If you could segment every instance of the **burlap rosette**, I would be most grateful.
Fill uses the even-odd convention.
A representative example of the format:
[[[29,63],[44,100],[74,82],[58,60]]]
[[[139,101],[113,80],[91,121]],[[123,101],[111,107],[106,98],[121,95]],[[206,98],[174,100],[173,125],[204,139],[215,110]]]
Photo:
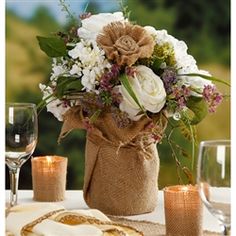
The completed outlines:
[[[155,209],[157,202],[158,185],[159,159],[157,149],[155,144],[147,138],[146,132],[146,127],[150,124],[151,120],[145,117],[136,122],[128,128],[119,129],[113,121],[111,114],[106,113],[96,121],[92,132],[87,132],[84,185],[83,189],[84,193],[84,198],[89,207],[98,209],[107,214],[114,215],[131,215],[144,213],[153,211]],[[68,132],[75,128],[84,129],[83,120],[83,116],[80,107],[74,107],[65,114],[63,125],[60,138],[65,136]]]

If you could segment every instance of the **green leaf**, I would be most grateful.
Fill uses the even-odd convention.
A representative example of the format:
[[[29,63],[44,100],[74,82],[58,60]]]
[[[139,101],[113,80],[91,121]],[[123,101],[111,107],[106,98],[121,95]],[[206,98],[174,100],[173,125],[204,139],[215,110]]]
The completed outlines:
[[[122,84],[125,88],[129,94],[135,102],[143,112],[145,112],[143,108],[139,102],[137,97],[130,84],[128,78],[125,74],[124,74],[120,76],[120,80]]]
[[[193,112],[193,116],[190,120],[190,125],[195,125],[197,124],[204,119],[208,112],[208,110],[207,106],[205,102],[201,97],[197,97],[191,96],[187,102],[187,107]]]
[[[62,76],[57,79],[57,81],[56,94],[58,98],[62,98],[67,92],[72,91],[81,91],[83,87],[79,78],[75,77],[64,77]]]
[[[66,46],[63,40],[58,38],[53,37],[49,38],[38,36],[37,35],[37,39],[39,43],[39,45],[42,51],[43,51],[50,57],[58,57],[65,56],[67,55]]]
[[[178,76],[192,76],[199,77],[199,76],[205,79],[212,81],[218,82],[226,85],[230,87],[231,85],[225,81],[215,77],[201,74],[195,73],[191,73],[187,74],[178,74]]]
[[[68,90],[72,90],[81,91],[83,87],[82,83],[81,85],[81,80],[77,78],[75,79],[77,80],[71,81],[66,85],[65,89]]]
[[[161,64],[165,61],[164,60],[157,57],[156,56],[153,60],[153,63],[151,67],[154,72],[157,73],[160,68]]]

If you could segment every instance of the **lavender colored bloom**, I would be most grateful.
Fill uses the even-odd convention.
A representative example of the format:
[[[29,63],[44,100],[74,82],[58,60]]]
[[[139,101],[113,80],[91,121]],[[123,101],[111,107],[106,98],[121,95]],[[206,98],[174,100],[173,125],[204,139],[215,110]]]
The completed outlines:
[[[111,68],[111,71],[113,75],[113,78],[117,78],[118,77],[120,73],[120,69],[121,69],[119,65],[115,64],[113,64]]]
[[[133,67],[126,67],[125,70],[125,72],[128,76],[133,77],[134,77],[135,73],[136,73],[136,69]]]
[[[205,85],[203,91],[203,97],[205,101],[206,101],[208,105],[208,109],[211,113],[215,112],[218,105],[222,102],[223,98],[222,94],[221,93],[217,91],[216,87],[211,85]]]
[[[191,92],[190,88],[184,85],[182,87],[182,93],[184,97],[189,97]]]
[[[111,83],[110,85],[110,79],[108,77],[104,76],[100,81],[100,88],[105,91],[110,91],[112,88],[113,87]]]
[[[177,81],[176,73],[175,69],[171,68],[167,68],[167,70],[166,68],[161,76],[162,79],[164,84],[165,89],[167,93],[167,94],[171,94],[173,90],[173,85],[175,85]]]
[[[179,109],[183,109],[186,105],[186,100],[182,95],[177,101],[177,102]]]
[[[114,84],[110,82],[113,82],[111,81],[117,79],[119,75],[120,71],[120,66],[119,66],[115,64],[113,64],[109,72],[104,73],[102,77],[101,78],[100,83],[99,83],[102,90],[107,91],[111,91],[113,87]]]
[[[111,96],[113,100],[113,103],[116,105],[118,105],[122,102],[123,98],[122,94],[118,91],[112,90],[111,92]]]
[[[172,94],[175,98],[177,101],[182,95],[181,91],[178,87],[174,86],[175,87],[171,88],[172,90]]]
[[[188,98],[191,94],[191,92],[190,88],[184,85],[179,88],[180,87],[175,86],[172,88],[172,92],[171,94],[173,98],[176,103],[177,107],[178,110],[182,110],[182,109],[187,106],[186,105]]]

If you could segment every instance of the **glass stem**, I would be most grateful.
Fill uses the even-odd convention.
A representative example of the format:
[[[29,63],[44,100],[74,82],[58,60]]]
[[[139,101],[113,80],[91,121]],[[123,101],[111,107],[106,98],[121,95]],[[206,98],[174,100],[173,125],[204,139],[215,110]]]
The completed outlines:
[[[17,204],[17,198],[18,188],[19,176],[20,168],[18,167],[14,168],[9,170],[10,178],[10,206],[13,206]]]
[[[229,226],[224,225],[222,226],[223,230],[223,235],[228,235],[226,236],[231,235],[230,233],[231,227]]]

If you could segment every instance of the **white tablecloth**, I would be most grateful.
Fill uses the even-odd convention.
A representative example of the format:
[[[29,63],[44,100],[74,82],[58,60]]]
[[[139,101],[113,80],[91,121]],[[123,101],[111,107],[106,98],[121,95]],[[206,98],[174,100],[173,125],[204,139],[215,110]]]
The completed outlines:
[[[165,224],[164,210],[163,193],[164,192],[160,191],[159,192],[158,198],[159,196],[157,207],[154,212],[146,214],[132,216],[126,217],[133,220],[143,220],[160,223],[161,224]],[[82,190],[67,190],[66,193],[66,199],[63,201],[58,203],[62,204],[65,208],[70,209],[88,209],[88,207],[85,202],[83,198],[83,194]],[[221,231],[219,224],[219,223],[216,218],[211,215],[205,207],[204,206],[203,217],[203,226],[204,230],[219,232]],[[18,197],[18,202],[19,204],[24,203],[32,203],[33,201],[32,196],[33,198],[33,194],[32,190],[19,190]],[[6,193],[6,200],[9,199],[9,190],[7,190]]]

